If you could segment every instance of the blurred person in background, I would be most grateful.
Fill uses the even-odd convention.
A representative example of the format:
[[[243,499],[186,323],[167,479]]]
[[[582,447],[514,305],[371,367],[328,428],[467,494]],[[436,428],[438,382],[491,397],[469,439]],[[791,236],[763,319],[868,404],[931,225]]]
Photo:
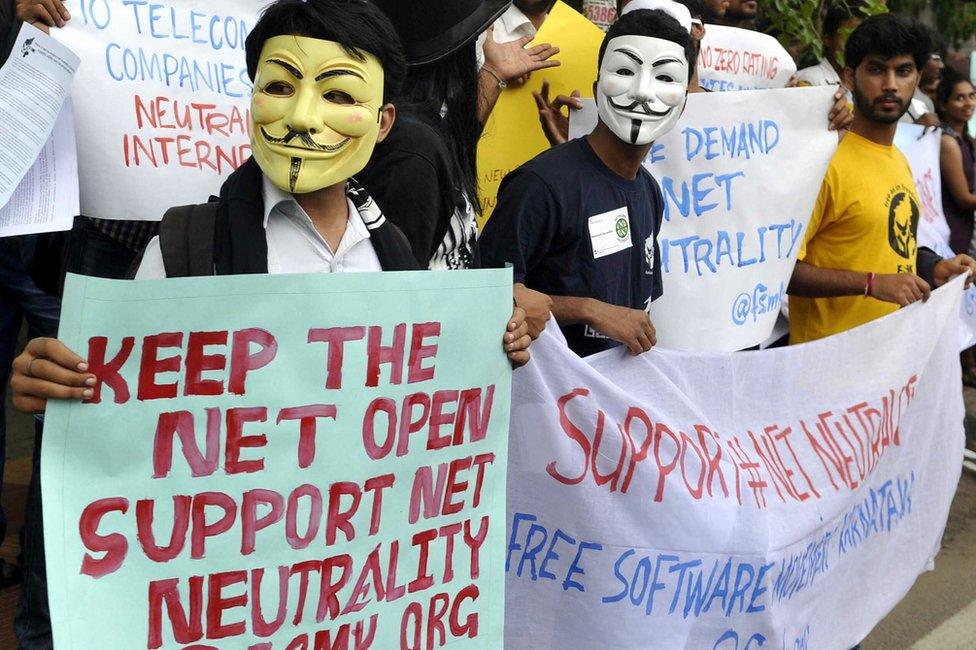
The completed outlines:
[[[477,144],[490,111],[508,83],[534,71],[558,65],[552,58],[559,50],[545,43],[525,49],[531,34],[503,44],[492,38],[492,26],[511,6],[507,0],[457,0],[448,13],[439,0],[404,3],[400,0],[376,0],[376,4],[388,15],[402,40],[409,70],[401,93],[395,100],[397,120],[387,139],[380,143],[366,169],[358,177],[388,218],[405,233],[419,263],[432,269],[469,268],[477,264],[477,215],[481,212],[477,192]],[[484,63],[479,61],[477,38],[487,32]]]
[[[976,109],[976,89],[970,80],[951,68],[940,69],[941,79],[937,87],[935,106],[942,126],[940,157],[943,211],[950,231],[950,248],[957,254],[967,253],[972,255],[974,250],[974,210],[976,206],[974,163],[976,159],[976,143],[969,132],[968,123]],[[976,348],[969,348],[961,353],[963,384],[976,388]],[[967,444],[971,444],[973,440],[967,439]]]
[[[957,254],[971,253],[974,228],[974,210],[976,206],[976,197],[974,181],[974,162],[976,158],[976,146],[967,125],[976,110],[976,89],[969,79],[948,67],[938,87],[936,98],[936,107],[943,131],[941,142],[940,156],[943,210],[950,230],[950,248]]]
[[[708,24],[720,24],[724,17],[729,5],[729,0],[706,0],[705,22]]]
[[[797,74],[798,84],[802,86],[818,86],[835,85],[844,86],[841,76],[843,69],[843,51],[849,34],[862,23],[864,18],[860,11],[861,2],[835,2],[830,5],[825,15],[822,28],[823,58],[818,64],[799,70]],[[849,93],[850,89],[844,89]]]
[[[928,61],[921,71],[921,77],[915,98],[923,102],[928,112],[936,113],[936,94],[945,64],[947,49],[945,41],[941,35],[935,29],[930,29],[930,35],[933,45],[933,50]]]
[[[716,21],[718,24],[752,30],[755,29],[755,23],[758,13],[759,5],[758,0],[727,0],[725,12],[723,17]]]

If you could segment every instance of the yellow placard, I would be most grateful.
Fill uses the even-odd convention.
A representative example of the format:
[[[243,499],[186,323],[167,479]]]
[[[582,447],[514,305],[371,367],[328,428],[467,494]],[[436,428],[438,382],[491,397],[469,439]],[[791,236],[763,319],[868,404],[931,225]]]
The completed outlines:
[[[553,7],[535,38],[534,43],[549,42],[561,49],[557,57],[562,65],[532,73],[526,85],[504,89],[490,116],[479,144],[477,159],[480,196],[483,212],[479,221],[479,229],[486,222],[495,206],[499,185],[506,174],[550,147],[543,133],[538,118],[538,110],[531,92],[540,90],[544,80],[550,83],[550,98],[577,90],[585,97],[592,97],[592,87],[598,72],[597,63],[599,48],[604,36],[601,30],[566,4],[560,1]]]

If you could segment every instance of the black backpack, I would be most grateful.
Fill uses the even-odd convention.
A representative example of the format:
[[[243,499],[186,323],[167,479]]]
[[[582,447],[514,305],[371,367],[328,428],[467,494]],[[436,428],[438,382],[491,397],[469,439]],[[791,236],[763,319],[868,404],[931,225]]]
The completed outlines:
[[[215,275],[214,256],[214,237],[219,203],[214,201],[208,203],[173,207],[167,210],[160,224],[159,241],[167,278]]]

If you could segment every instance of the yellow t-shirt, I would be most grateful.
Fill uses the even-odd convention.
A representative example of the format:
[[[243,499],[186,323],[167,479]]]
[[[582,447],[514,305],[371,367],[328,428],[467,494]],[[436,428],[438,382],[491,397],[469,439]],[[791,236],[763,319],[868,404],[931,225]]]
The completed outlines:
[[[917,249],[916,236],[920,212],[920,203],[907,159],[896,147],[880,145],[850,132],[843,139],[829,165],[798,258],[817,267],[884,274],[903,272],[914,273]],[[898,305],[860,296],[825,298],[804,298],[790,296],[790,344],[814,340],[847,330],[897,310]]]

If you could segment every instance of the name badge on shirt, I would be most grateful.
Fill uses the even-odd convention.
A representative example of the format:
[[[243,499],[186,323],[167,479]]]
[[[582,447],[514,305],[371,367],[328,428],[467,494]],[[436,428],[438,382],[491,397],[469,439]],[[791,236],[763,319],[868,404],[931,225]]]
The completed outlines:
[[[619,208],[588,218],[588,225],[594,257],[594,260],[631,247],[632,245],[628,210],[625,205]]]

